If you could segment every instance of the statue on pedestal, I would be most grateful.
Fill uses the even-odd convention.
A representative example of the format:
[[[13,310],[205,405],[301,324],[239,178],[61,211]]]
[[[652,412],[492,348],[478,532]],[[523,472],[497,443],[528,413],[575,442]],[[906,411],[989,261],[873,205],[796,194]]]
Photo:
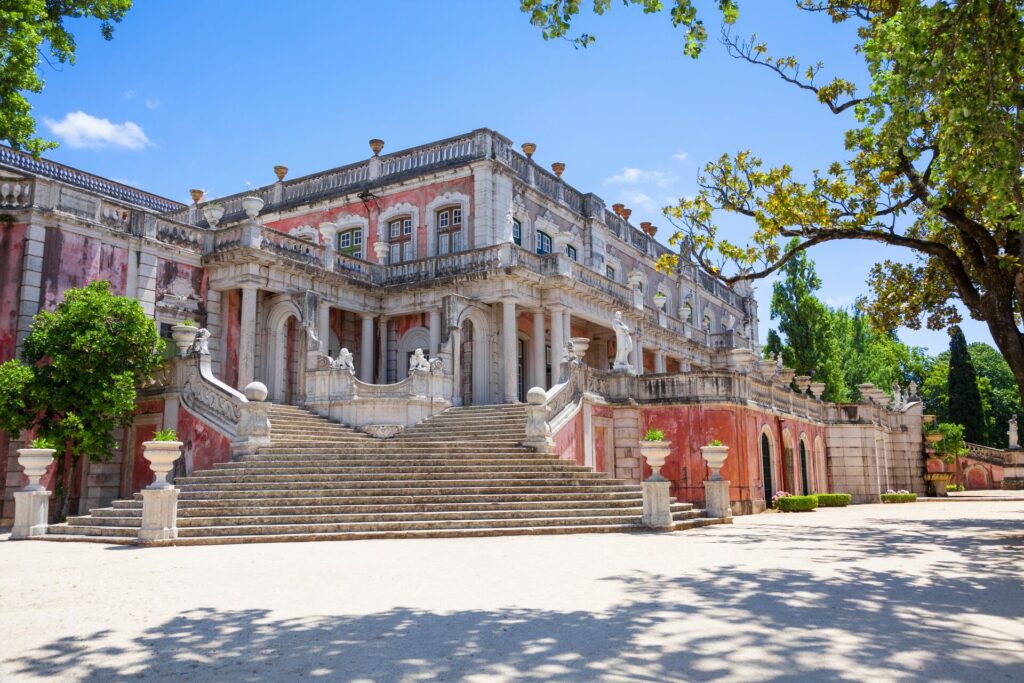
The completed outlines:
[[[410,358],[409,365],[409,373],[418,372],[430,372],[431,368],[429,360],[424,355],[423,350],[418,347]]]
[[[1007,433],[1009,442],[1008,449],[1019,449],[1018,424],[1016,415],[1009,420],[1008,431]]]
[[[614,316],[612,323],[613,329],[616,335],[616,352],[613,366],[613,370],[632,370],[632,366],[629,361],[629,356],[634,347],[633,341],[631,336],[632,332],[623,320],[621,311],[617,311]]]

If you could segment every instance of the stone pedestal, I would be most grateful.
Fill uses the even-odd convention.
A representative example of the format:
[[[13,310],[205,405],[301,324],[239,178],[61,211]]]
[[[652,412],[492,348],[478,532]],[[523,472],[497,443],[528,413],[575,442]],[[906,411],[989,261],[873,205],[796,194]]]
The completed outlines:
[[[706,515],[711,518],[731,518],[732,514],[729,496],[729,489],[730,483],[728,480],[720,479],[718,480],[706,480],[704,483],[706,504],[705,505]]]
[[[15,491],[15,520],[11,535],[11,540],[23,540],[31,537],[45,535],[47,530],[49,499],[52,492],[45,490]]]
[[[142,525],[138,536],[140,544],[145,545],[173,540],[177,538],[176,518],[178,491],[174,488],[147,488],[142,491],[143,503]]]
[[[1024,449],[1017,447],[1008,449],[1005,454],[1004,478],[1001,486],[1005,490],[1024,490]]]
[[[666,480],[649,480],[642,483],[642,496],[643,504],[642,521],[645,526],[652,528],[665,529],[671,527],[673,523],[670,505],[670,482]]]

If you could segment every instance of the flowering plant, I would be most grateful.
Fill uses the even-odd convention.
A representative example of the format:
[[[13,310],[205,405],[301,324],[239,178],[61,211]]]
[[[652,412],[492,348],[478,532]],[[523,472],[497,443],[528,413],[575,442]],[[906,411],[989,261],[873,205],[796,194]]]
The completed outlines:
[[[774,507],[778,500],[785,497],[789,497],[793,494],[783,491],[778,491],[772,498],[772,506]]]

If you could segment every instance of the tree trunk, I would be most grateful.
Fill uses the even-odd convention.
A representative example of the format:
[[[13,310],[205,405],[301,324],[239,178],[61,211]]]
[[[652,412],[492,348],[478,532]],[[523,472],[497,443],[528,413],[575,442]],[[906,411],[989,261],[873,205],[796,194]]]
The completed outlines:
[[[985,319],[996,346],[1008,364],[1017,384],[1018,392],[1022,405],[1024,405],[1024,338],[1011,314],[1009,320],[993,319]]]

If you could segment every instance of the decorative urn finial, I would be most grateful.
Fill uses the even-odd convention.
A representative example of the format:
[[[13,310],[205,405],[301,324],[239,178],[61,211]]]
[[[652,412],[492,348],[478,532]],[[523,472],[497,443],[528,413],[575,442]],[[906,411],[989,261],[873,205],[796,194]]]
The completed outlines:
[[[198,204],[202,199],[204,195],[204,190],[195,188],[197,189],[190,189],[189,192],[194,204],[195,203]]]
[[[622,218],[628,222],[632,212],[632,210],[628,208],[623,208],[620,214]]]
[[[624,203],[616,203],[611,206],[613,211],[616,215],[621,216],[624,208]]]
[[[562,162],[554,162],[551,166],[552,170],[559,179],[564,172],[565,168],[565,164]]]
[[[284,180],[285,177],[288,172],[288,167],[283,165],[275,165],[273,168],[275,174],[279,182]]]
[[[536,150],[537,146],[535,143],[530,142],[526,142],[521,145],[521,148],[526,156],[531,159]]]
[[[378,156],[385,144],[383,140],[374,138],[376,139],[370,139],[369,144],[374,156]]]

